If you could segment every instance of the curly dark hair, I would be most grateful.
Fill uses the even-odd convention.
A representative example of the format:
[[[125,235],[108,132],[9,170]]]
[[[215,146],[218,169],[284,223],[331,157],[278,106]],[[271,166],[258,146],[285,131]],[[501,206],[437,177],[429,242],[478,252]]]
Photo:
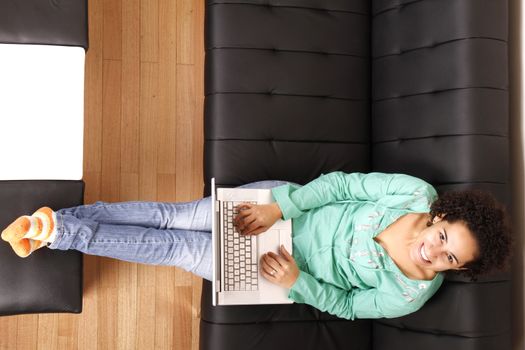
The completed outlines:
[[[450,223],[462,221],[473,234],[479,249],[475,260],[465,264],[466,270],[459,270],[458,273],[475,281],[478,276],[507,268],[510,260],[513,241],[511,236],[510,221],[509,216],[504,205],[498,202],[493,195],[484,191],[471,189],[462,191],[449,191],[444,193],[435,201],[431,204],[430,211],[431,220],[426,225],[431,226],[433,218],[439,216]]]

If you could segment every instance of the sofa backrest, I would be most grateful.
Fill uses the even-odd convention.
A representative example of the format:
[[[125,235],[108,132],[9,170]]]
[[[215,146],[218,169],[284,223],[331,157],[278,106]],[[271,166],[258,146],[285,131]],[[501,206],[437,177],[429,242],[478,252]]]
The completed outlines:
[[[507,46],[507,1],[453,0],[373,0],[372,6],[372,167],[374,171],[407,173],[424,179],[435,186],[438,192],[476,188],[490,191],[502,202],[509,205],[509,134]],[[469,283],[463,278],[450,274],[442,288],[421,310],[409,316],[394,320],[381,320],[374,322],[374,349],[405,349],[408,343],[412,348],[441,349],[445,345],[450,348],[510,349],[510,282],[508,273],[485,277],[481,283]]]
[[[209,178],[215,175],[218,184],[235,185],[266,179],[278,179],[305,183],[324,173],[336,170],[367,172],[370,168],[370,30],[369,2],[365,0],[337,0],[323,1],[285,0],[268,2],[263,0],[237,1],[214,0],[208,2],[206,14],[205,151],[205,169],[206,193],[209,193]]]

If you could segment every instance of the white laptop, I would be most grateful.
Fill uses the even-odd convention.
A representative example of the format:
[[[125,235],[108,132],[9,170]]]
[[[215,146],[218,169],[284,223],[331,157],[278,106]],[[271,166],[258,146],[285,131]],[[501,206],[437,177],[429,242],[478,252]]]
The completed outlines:
[[[235,231],[232,221],[236,214],[234,207],[243,202],[266,204],[273,202],[270,189],[216,188],[215,179],[212,177],[212,207],[213,279],[212,283],[213,289],[212,305],[287,304],[293,303],[288,297],[288,289],[273,284],[264,278],[260,272],[260,257],[270,251],[278,253],[281,243],[291,254],[292,250],[292,229],[291,220],[278,220],[270,229],[263,233],[255,236],[242,236]]]

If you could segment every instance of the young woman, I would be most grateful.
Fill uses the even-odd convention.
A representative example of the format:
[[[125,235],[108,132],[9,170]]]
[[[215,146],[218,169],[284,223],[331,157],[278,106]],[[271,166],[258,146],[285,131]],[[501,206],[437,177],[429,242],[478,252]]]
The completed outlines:
[[[364,318],[398,317],[418,310],[442,285],[444,271],[456,270],[473,278],[483,273],[506,267],[510,254],[511,240],[507,214],[502,206],[489,194],[478,191],[448,192],[438,198],[435,189],[423,180],[402,174],[334,172],[320,177],[304,186],[280,181],[264,181],[241,186],[245,188],[271,188],[275,203],[264,205],[241,204],[234,223],[241,234],[250,235],[262,234],[279,219],[293,219],[293,255],[281,247],[280,252],[269,252],[261,258],[260,273],[271,282],[290,289],[289,297],[296,302],[309,304],[321,310],[347,319]],[[193,202],[179,203],[137,202],[99,203],[54,211],[43,207],[32,215],[20,217],[2,233],[2,238],[10,243],[16,253],[23,257],[42,247],[65,250],[73,249],[86,253],[140,263],[177,266],[211,281],[211,201],[209,197]]]

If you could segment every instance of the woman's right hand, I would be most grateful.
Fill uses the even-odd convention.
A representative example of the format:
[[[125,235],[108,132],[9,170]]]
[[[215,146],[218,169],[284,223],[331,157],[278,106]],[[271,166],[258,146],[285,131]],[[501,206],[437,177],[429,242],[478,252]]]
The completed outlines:
[[[243,235],[257,235],[266,231],[278,220],[282,218],[282,213],[277,203],[265,204],[260,205],[247,203],[241,203],[236,208],[239,212],[234,219],[234,225],[239,233]]]

